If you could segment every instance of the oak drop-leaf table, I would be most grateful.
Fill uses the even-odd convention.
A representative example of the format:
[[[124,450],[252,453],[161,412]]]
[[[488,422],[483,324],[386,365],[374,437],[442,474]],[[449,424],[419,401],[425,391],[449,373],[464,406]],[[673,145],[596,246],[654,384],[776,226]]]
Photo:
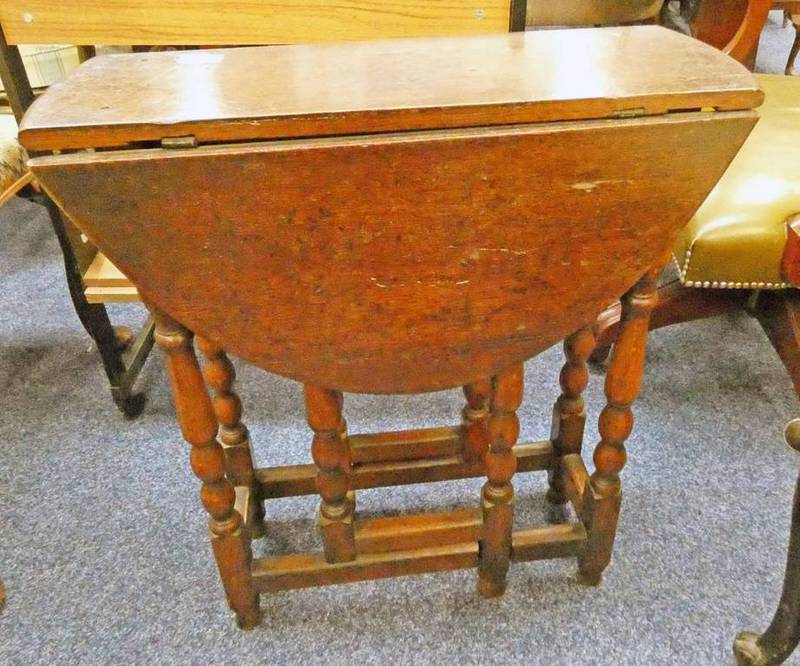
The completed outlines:
[[[641,376],[649,312],[654,304],[656,278],[678,232],[706,197],[754,125],[762,94],[746,69],[711,47],[660,28],[647,26],[474,37],[116,55],[92,59],[43,95],[29,110],[19,132],[36,178],[76,225],[131,279],[157,318],[157,340],[166,354],[179,421],[210,518],[211,541],[227,597],[243,628],[258,624],[261,592],[477,566],[481,595],[502,595],[510,562],[576,556],[581,581],[596,585],[610,560],[621,499],[620,476]],[[228,354],[303,383],[315,465],[256,469]],[[467,399],[461,426],[417,431],[350,435],[343,416],[343,392],[390,393],[426,392],[462,386]],[[356,490],[486,475],[475,509],[365,520],[355,519]],[[319,492],[322,551],[254,559],[250,540],[264,534],[264,500]],[[524,361],[564,338],[566,357],[550,440],[517,446]],[[591,476],[580,455],[585,417],[582,398],[596,314],[621,297],[624,317],[606,379],[606,400]],[[572,502],[578,521],[514,530],[512,476],[532,470],[548,470],[552,503]],[[201,372],[194,342],[206,360]]]

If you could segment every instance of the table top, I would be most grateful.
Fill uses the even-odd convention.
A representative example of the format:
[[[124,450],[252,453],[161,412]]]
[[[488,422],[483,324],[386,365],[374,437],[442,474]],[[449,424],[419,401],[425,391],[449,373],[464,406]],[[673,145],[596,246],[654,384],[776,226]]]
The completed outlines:
[[[544,31],[463,38],[437,38],[112,55],[91,59],[61,83],[52,86],[30,109],[20,128],[20,142],[31,151],[116,146],[193,134],[200,143],[499,125],[654,114],[697,109],[733,110],[754,108],[763,98],[755,80],[741,65],[705,44],[656,26],[634,27]]]

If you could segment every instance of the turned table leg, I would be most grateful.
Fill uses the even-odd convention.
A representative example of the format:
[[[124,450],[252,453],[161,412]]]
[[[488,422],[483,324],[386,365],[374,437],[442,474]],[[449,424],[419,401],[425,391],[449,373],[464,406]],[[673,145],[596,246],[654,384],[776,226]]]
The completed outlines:
[[[789,546],[783,590],[778,607],[771,623],[765,632],[760,635],[750,632],[743,632],[738,635],[734,643],[733,649],[737,666],[772,666],[783,663],[792,653],[800,641],[800,476],[796,485],[793,503]],[[785,435],[787,444],[800,453],[800,419],[795,419],[787,425]]]
[[[599,418],[600,441],[593,455],[595,470],[590,479],[584,504],[584,523],[588,525],[586,546],[579,559],[578,581],[590,585],[599,585],[604,570],[610,562],[621,501],[621,487],[619,474],[626,462],[625,441],[632,430],[633,420],[631,405],[639,393],[643,369],[650,313],[657,302],[656,287],[661,265],[657,269],[652,269],[630,290],[622,297],[622,319],[619,333],[613,348],[605,382],[606,405]]]
[[[490,438],[488,425],[490,413],[490,404],[492,388],[490,379],[465,385],[463,389],[467,403],[463,410],[462,416],[463,438],[463,447],[462,454],[464,460],[469,462],[481,460],[489,447]]]
[[[255,506],[255,519],[250,529],[251,537],[258,538],[264,535],[264,509],[263,502],[259,496],[255,475],[252,448],[248,430],[241,420],[242,407],[240,398],[232,389],[235,378],[235,369],[224,351],[216,344],[204,338],[196,337],[197,345],[207,360],[203,373],[207,385],[211,387],[215,393],[212,404],[219,426],[219,438],[222,445],[225,458],[227,476],[234,486],[245,486],[250,489],[251,499]]]
[[[314,432],[312,447],[312,456],[317,467],[316,486],[321,497],[320,520],[325,557],[329,563],[351,561],[356,555],[353,520],[354,506],[354,497],[350,492],[350,455],[345,422],[342,416],[343,397],[341,392],[306,384],[304,388],[308,423]]]
[[[591,327],[584,327],[571,335],[564,341],[564,354],[567,359],[560,373],[560,384],[562,391],[554,406],[551,436],[555,457],[553,466],[549,472],[549,487],[547,498],[550,503],[557,505],[564,504],[567,500],[564,490],[563,472],[560,461],[563,456],[581,453],[586,416],[582,394],[588,383],[589,376],[587,361],[594,348],[595,340]]]
[[[249,536],[243,528],[242,516],[234,509],[235,497],[234,485],[226,478],[223,449],[217,440],[218,423],[194,352],[192,333],[165,315],[154,311],[156,322],[156,340],[166,356],[177,415],[184,439],[191,445],[191,467],[202,483],[200,495],[203,505],[208,513],[212,547],[229,604],[236,614],[238,623],[243,628],[253,628],[261,621],[257,594],[253,588],[250,568],[251,554]]]
[[[513,502],[514,494],[512,480],[517,464],[513,449],[519,434],[519,421],[516,412],[521,405],[523,393],[523,365],[517,365],[497,375],[494,379],[489,422],[490,446],[484,455],[487,480],[482,489],[481,502],[483,522],[480,544],[479,575],[478,590],[482,596],[491,597],[503,595],[506,585],[506,577],[510,561],[513,518]]]

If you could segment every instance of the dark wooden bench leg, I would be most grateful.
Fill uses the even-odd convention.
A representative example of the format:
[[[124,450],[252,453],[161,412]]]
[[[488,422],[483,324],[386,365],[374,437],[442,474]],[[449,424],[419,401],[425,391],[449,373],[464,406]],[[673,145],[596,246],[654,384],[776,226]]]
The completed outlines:
[[[782,595],[776,612],[771,623],[766,631],[760,635],[750,632],[743,632],[738,635],[734,643],[733,649],[737,666],[771,666],[783,663],[792,653],[800,641],[800,476],[797,482],[794,496],[789,547]],[[800,451],[800,418],[789,423],[786,429],[786,441],[795,451]]]
[[[255,477],[253,452],[248,429],[241,421],[242,407],[240,398],[232,389],[235,379],[235,369],[225,352],[216,344],[204,338],[197,337],[197,345],[207,360],[203,373],[207,384],[215,393],[212,403],[219,425],[219,438],[224,450],[227,476],[234,486],[244,486],[250,489],[251,499],[255,504],[255,517],[250,527],[251,538],[264,537],[264,508],[263,501],[259,494],[259,486]]]
[[[549,473],[549,487],[547,498],[552,505],[563,505],[567,499],[564,490],[563,471],[559,462],[563,456],[581,453],[586,418],[582,394],[588,383],[589,375],[587,361],[595,346],[595,338],[590,326],[579,330],[568,337],[564,342],[564,353],[567,360],[562,368],[559,379],[562,393],[554,405],[551,435],[555,457],[554,464]]]
[[[611,353],[611,360],[605,383],[606,405],[599,418],[600,441],[594,453],[595,471],[586,487],[583,521],[587,526],[587,544],[579,559],[578,579],[582,584],[597,585],[601,581],[602,573],[610,562],[621,502],[621,486],[619,475],[626,462],[625,442],[633,427],[632,404],[639,393],[643,371],[649,316],[657,300],[656,286],[661,267],[650,271],[621,299],[622,317],[618,335]]]
[[[485,456],[487,480],[481,491],[481,505],[483,516],[483,524],[480,543],[479,575],[478,590],[483,597],[495,597],[503,594],[506,587],[506,577],[510,562],[512,539],[514,493],[512,479],[516,469],[516,459],[513,449],[519,434],[519,421],[516,412],[522,403],[524,370],[522,365],[517,365],[501,373],[494,378],[489,425],[490,447]]]
[[[142,412],[146,396],[132,392],[134,384],[153,345],[154,324],[150,319],[129,344],[122,344],[117,330],[112,326],[104,305],[90,303],[86,300],[82,278],[72,245],[59,209],[48,197],[43,197],[41,201],[47,209],[63,255],[68,288],[75,310],[82,324],[97,346],[110,386],[113,400],[126,417],[133,418]]]
[[[191,445],[191,467],[202,483],[200,495],[203,505],[210,516],[209,525],[213,551],[230,607],[235,611],[239,626],[246,629],[255,627],[260,621],[258,597],[253,585],[250,565],[252,558],[249,534],[244,527],[243,518],[235,508],[236,494],[234,487],[227,477],[223,450],[217,439],[218,424],[193,347],[192,333],[167,316],[154,312],[156,324],[156,340],[165,354],[179,423],[185,440]]]

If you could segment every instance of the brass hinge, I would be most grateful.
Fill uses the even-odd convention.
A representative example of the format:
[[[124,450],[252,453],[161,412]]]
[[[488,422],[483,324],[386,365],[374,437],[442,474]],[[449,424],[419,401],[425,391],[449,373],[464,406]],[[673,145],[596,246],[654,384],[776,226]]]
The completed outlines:
[[[635,108],[627,109],[623,109],[613,112],[613,117],[618,118],[633,118],[640,117],[645,115],[645,111],[644,107],[637,107]]]
[[[197,139],[192,135],[187,136],[175,137],[166,137],[161,139],[161,147],[165,149],[182,149],[197,148]]]

